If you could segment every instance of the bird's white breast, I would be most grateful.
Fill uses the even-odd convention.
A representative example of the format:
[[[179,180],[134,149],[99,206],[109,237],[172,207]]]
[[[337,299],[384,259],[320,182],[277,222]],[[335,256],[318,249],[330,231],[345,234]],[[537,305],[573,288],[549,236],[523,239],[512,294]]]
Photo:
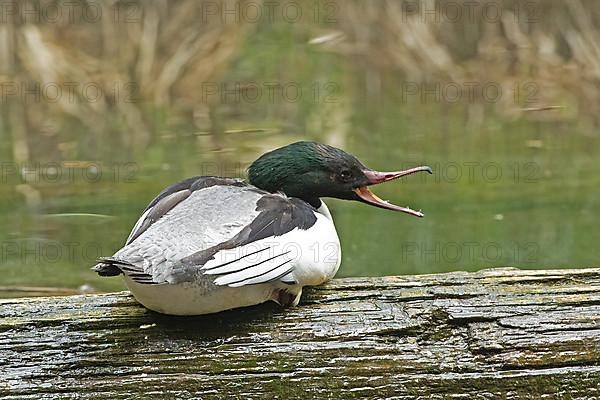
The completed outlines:
[[[341,262],[341,248],[339,238],[329,210],[323,201],[321,206],[317,211],[317,221],[312,227],[305,231],[295,230],[289,233],[288,243],[293,243],[294,245],[287,244],[295,250],[296,262],[296,267],[293,273],[297,282],[303,286],[308,285],[318,285],[328,280],[332,279],[337,272]]]

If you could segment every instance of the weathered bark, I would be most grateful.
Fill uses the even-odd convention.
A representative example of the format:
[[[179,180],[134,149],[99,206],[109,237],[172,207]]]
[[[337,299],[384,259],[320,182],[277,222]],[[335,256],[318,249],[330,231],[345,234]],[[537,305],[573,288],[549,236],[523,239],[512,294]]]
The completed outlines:
[[[149,397],[157,398],[362,398],[387,397],[403,399],[434,398],[486,399],[491,398],[600,398],[600,269],[533,271],[499,269],[480,272],[398,277],[341,279],[307,291],[299,308],[283,310],[271,304],[204,317],[167,317],[150,312],[135,303],[128,293],[0,300],[0,397],[13,399],[62,398],[98,398],[113,399]]]

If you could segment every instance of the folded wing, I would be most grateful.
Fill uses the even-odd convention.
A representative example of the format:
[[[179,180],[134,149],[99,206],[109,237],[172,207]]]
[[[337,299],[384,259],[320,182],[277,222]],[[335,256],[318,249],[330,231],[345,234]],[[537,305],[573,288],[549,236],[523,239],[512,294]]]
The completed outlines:
[[[293,247],[306,237],[306,233],[317,221],[314,208],[301,200],[264,192],[239,181],[227,180],[223,182],[211,177],[196,177],[179,183],[164,191],[152,201],[134,227],[125,247],[110,258],[103,259],[95,268],[99,273],[118,270],[136,282],[144,284],[158,284],[192,282],[201,282],[207,285],[236,287],[280,280],[289,283],[293,283],[294,262],[298,257]]]

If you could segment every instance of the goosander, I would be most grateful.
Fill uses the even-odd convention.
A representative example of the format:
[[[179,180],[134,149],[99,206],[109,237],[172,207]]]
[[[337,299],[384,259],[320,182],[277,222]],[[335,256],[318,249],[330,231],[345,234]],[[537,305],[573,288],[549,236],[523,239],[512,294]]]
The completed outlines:
[[[207,314],[274,301],[285,307],[298,305],[303,286],[319,285],[333,278],[341,262],[340,242],[330,212],[321,198],[326,197],[358,201],[378,207],[423,217],[420,211],[394,205],[377,197],[367,187],[422,171],[432,172],[430,167],[423,166],[395,172],[378,172],[365,167],[357,158],[337,148],[315,142],[301,141],[267,152],[248,167],[248,181],[211,176],[196,176],[169,186],[150,202],[133,228],[123,247],[111,257],[102,258],[92,269],[102,276],[123,275],[126,284],[137,301],[150,310],[170,315],[194,315]]]

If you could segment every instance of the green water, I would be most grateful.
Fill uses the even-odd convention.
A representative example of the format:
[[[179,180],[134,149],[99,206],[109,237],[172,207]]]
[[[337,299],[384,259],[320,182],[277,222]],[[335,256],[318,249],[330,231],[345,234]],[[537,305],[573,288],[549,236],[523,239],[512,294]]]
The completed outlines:
[[[142,210],[163,187],[186,177],[202,174],[242,176],[248,163],[268,149],[300,139],[318,140],[342,146],[375,170],[393,170],[421,164],[430,164],[436,173],[431,176],[414,176],[373,189],[382,198],[423,211],[427,217],[420,219],[351,202],[328,200],[342,243],[343,262],[338,276],[368,276],[474,270],[495,266],[513,266],[525,268],[580,267],[596,265],[600,255],[597,244],[600,207],[598,193],[600,162],[597,156],[600,143],[597,133],[574,128],[572,122],[527,118],[503,119],[486,110],[482,124],[470,124],[469,111],[474,105],[463,102],[448,104],[415,100],[403,101],[399,91],[401,78],[382,74],[376,91],[367,77],[374,72],[336,55],[306,49],[306,37],[285,32],[275,38],[260,30],[224,74],[227,82],[297,82],[305,92],[300,100],[293,102],[276,98],[272,103],[264,97],[258,102],[226,99],[213,104],[220,129],[218,134],[203,131],[189,123],[171,124],[156,116],[157,134],[147,149],[124,148],[107,136],[92,146],[85,131],[74,133],[78,160],[95,162],[96,170],[84,163],[76,167],[60,164],[63,160],[45,152],[42,144],[32,143],[40,160],[24,180],[13,168],[10,143],[5,139],[0,147],[4,161],[0,196],[1,285],[46,286],[76,288],[86,283],[99,290],[116,290],[124,288],[119,278],[99,278],[89,270],[98,256],[109,256],[121,246]],[[61,178],[52,175],[52,167],[58,165]],[[320,92],[316,98],[313,84],[317,84]],[[334,102],[324,101],[332,92]]]

